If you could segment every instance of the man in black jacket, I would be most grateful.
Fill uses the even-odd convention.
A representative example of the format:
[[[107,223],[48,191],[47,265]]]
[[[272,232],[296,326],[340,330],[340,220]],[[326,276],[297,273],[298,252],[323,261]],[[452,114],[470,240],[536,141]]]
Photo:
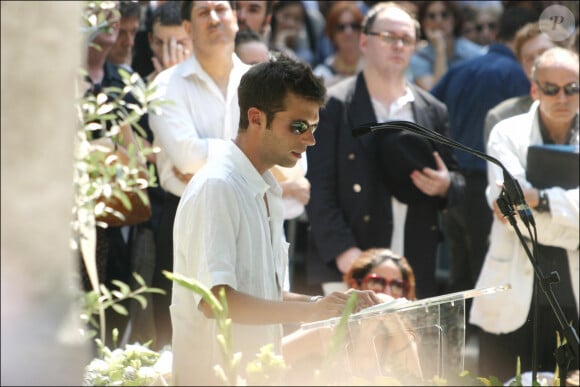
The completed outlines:
[[[435,270],[438,246],[442,239],[438,221],[439,211],[458,201],[462,195],[463,178],[458,172],[448,172],[456,168],[456,163],[449,149],[405,132],[384,132],[353,138],[352,130],[361,124],[391,120],[412,121],[443,134],[447,134],[447,111],[443,104],[430,95],[407,82],[405,73],[417,39],[418,23],[406,10],[393,3],[379,3],[369,11],[364,21],[360,45],[364,56],[365,66],[362,72],[337,84],[328,90],[329,98],[326,108],[321,110],[319,128],[316,134],[317,146],[308,150],[309,167],[307,176],[311,183],[311,198],[307,211],[311,227],[310,243],[307,261],[307,275],[310,283],[322,284],[324,290],[329,282],[340,281],[362,250],[373,247],[390,247],[396,252],[407,257],[416,273],[418,299],[437,295]]]

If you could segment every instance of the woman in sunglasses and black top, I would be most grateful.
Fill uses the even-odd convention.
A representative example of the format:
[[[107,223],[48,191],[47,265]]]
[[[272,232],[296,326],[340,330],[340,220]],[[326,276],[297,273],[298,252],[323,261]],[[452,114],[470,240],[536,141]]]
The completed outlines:
[[[332,44],[334,49],[334,53],[326,58],[323,62],[317,65],[313,70],[314,74],[323,77],[326,87],[330,86],[345,78],[356,74],[363,69],[362,54],[359,47],[359,42],[362,29],[363,14],[356,3],[351,1],[339,1],[332,5],[326,16],[325,34]]]
[[[344,276],[343,280],[348,287],[361,290],[372,290],[379,294],[383,293],[395,298],[399,298],[403,297],[409,300],[416,300],[415,287],[415,278],[414,273],[406,258],[397,254],[386,248],[374,248],[365,250],[352,265],[350,269]]]

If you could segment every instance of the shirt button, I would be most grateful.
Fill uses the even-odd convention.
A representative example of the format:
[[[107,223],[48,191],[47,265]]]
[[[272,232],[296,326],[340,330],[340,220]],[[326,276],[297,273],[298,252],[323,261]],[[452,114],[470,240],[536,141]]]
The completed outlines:
[[[347,157],[348,157],[348,160],[355,160],[355,154],[353,153],[349,153]]]
[[[371,218],[371,216],[367,214],[368,215],[364,215],[363,217],[363,221],[366,223],[369,223]]]
[[[354,184],[353,187],[353,191],[357,193],[361,192],[362,189],[360,185],[358,184]]]

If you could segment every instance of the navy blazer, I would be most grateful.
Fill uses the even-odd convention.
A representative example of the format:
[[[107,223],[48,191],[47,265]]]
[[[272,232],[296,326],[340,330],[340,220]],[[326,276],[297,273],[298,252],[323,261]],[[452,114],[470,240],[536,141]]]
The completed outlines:
[[[328,281],[342,281],[342,276],[335,263],[335,258],[349,248],[356,246],[363,250],[373,247],[389,247],[393,226],[390,193],[381,174],[382,168],[376,144],[377,139],[372,133],[356,138],[352,136],[352,130],[360,125],[377,121],[362,72],[329,88],[327,105],[321,109],[319,125],[315,135],[316,145],[307,150],[308,168],[307,177],[311,184],[311,198],[306,208],[310,225],[309,244],[307,255],[307,274],[309,283],[320,283]],[[446,200],[439,200],[435,206],[415,212],[409,205],[405,231],[406,239],[405,253],[416,273],[423,270],[434,278],[436,250],[441,238],[437,215],[440,209],[454,204],[462,197],[464,183],[463,178],[458,172],[452,172],[452,183]],[[412,108],[415,122],[445,135],[449,132],[446,106],[426,92],[413,85],[409,85],[415,97]],[[456,160],[448,147],[438,144],[431,144],[440,154],[450,171],[458,170]],[[429,256],[431,262],[422,270],[423,255]]]

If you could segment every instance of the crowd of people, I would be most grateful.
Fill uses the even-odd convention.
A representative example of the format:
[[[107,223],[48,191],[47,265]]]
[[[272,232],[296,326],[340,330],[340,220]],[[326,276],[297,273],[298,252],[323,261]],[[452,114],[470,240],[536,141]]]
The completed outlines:
[[[572,5],[575,21],[565,39],[553,36],[541,23],[541,13],[551,2],[471,1],[120,1],[120,17],[111,20],[111,29],[96,36],[87,53],[87,93],[120,84],[119,69],[140,75],[167,102],[156,112],[146,112],[138,123],[144,131],[125,131],[123,146],[136,141],[159,150],[140,161],[154,170],[159,186],[148,188],[152,216],[142,223],[98,227],[97,256],[101,283],[119,280],[131,283],[131,272],[138,271],[149,285],[166,291],[152,296],[145,312],[133,308],[127,317],[108,312],[108,329],[117,328],[126,341],[152,339],[154,350],[172,346],[176,381],[185,384],[215,384],[208,372],[219,359],[212,312],[200,297],[172,283],[162,274],[163,270],[195,277],[216,294],[225,291],[239,349],[255,353],[264,342],[281,345],[292,324],[338,316],[352,291],[359,295],[358,309],[382,302],[375,293],[415,300],[478,287],[511,284],[512,290],[467,302],[468,333],[481,335],[480,373],[507,379],[514,375],[517,356],[522,356],[522,370],[532,367],[530,338],[534,276],[524,250],[495,202],[502,193],[503,174],[480,157],[404,130],[386,130],[355,137],[352,130],[372,122],[409,121],[480,152],[488,152],[502,162],[520,183],[538,227],[540,267],[561,273],[557,296],[574,328],[578,330],[579,187],[534,186],[526,176],[527,147],[540,144],[571,145],[578,153],[578,8]],[[556,336],[547,334],[540,345],[539,369],[553,371]],[[559,329],[543,294],[539,295],[541,325],[547,331]],[[442,262],[449,262],[448,279],[437,276]],[[203,349],[192,367],[192,347]]]

